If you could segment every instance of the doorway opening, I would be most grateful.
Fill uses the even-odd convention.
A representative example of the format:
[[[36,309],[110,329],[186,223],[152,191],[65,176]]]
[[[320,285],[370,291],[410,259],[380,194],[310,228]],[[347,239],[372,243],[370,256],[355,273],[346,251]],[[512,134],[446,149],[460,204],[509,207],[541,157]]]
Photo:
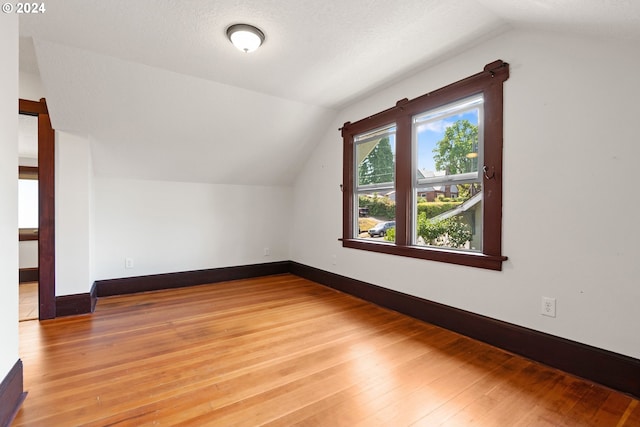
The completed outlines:
[[[38,201],[37,238],[37,274],[38,318],[42,320],[55,318],[56,314],[55,305],[55,241],[54,212],[55,204],[54,181],[54,135],[45,99],[34,101],[19,99],[19,114],[37,118],[37,197]],[[34,166],[24,166],[33,168]]]

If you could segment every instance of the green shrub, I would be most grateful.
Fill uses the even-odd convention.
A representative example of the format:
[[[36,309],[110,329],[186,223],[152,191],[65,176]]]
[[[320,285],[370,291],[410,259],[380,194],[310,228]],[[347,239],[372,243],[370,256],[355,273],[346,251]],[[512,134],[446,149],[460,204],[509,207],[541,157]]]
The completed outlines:
[[[384,240],[392,242],[395,242],[395,231],[396,231],[395,227],[394,227],[387,230],[385,236],[384,235]]]
[[[359,196],[359,207],[368,207],[370,216],[385,220],[393,220],[395,217],[395,202],[384,196],[375,195],[371,196],[365,195]],[[458,201],[438,202],[426,202],[420,201],[417,205],[417,210],[418,214],[424,213],[427,218],[432,218],[454,208],[463,202]]]
[[[445,197],[445,196],[441,194],[437,196],[436,199],[439,202],[450,202],[454,199],[450,197]]]
[[[359,207],[367,207],[369,210],[369,215],[377,218],[391,220],[395,218],[395,202],[387,197],[376,195],[372,196],[363,195],[359,197]]]
[[[461,217],[453,217],[444,221],[446,229],[446,234],[449,240],[449,247],[459,248],[463,247],[468,242],[472,239],[472,234],[471,227],[467,223],[463,221]]]
[[[427,244],[435,246],[445,246],[455,248],[461,248],[472,239],[472,234],[471,227],[460,217],[453,217],[439,221],[435,221],[427,217],[424,212],[418,215],[418,222],[417,233],[424,241]]]
[[[426,216],[426,218],[432,218],[454,208],[458,206],[462,202],[426,202],[424,203],[417,203],[417,209],[418,215],[424,213]]]

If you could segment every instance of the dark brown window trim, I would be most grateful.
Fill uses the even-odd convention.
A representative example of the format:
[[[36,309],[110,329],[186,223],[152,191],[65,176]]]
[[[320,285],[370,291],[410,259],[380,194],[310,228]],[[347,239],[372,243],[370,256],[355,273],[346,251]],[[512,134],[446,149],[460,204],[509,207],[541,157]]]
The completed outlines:
[[[501,253],[502,229],[502,163],[503,141],[503,83],[509,78],[509,64],[498,60],[485,66],[482,72],[411,100],[405,99],[398,101],[394,107],[353,123],[347,121],[341,129],[344,142],[343,151],[343,234],[342,239],[343,247],[496,270],[501,270],[503,261],[508,258]],[[411,245],[411,195],[412,183],[411,120],[414,115],[481,93],[483,94],[485,116],[483,129],[485,143],[484,162],[490,172],[489,177],[483,177],[484,202],[483,207],[483,253],[475,253],[416,246]],[[387,125],[396,123],[396,243],[388,244],[352,238],[355,214],[353,205],[354,189],[353,142],[356,135]]]
[[[19,179],[28,179],[37,180],[38,178],[38,167],[26,166],[19,166]]]
[[[369,242],[359,239],[341,239],[344,247],[407,257],[448,263],[495,270],[501,270],[501,263],[509,258],[505,256],[494,256],[481,253],[459,251],[448,249],[412,246],[400,246],[396,244],[377,242]]]
[[[37,241],[38,239],[38,229],[36,228],[20,228],[19,231],[19,241]]]

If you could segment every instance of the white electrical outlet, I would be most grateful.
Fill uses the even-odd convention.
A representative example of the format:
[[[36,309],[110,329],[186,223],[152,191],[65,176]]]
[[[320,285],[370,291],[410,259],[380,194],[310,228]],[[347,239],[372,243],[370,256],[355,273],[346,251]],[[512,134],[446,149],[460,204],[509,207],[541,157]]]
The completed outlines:
[[[333,265],[337,265],[337,258],[335,254],[334,254],[332,255],[331,256],[331,264]]]
[[[125,268],[129,269],[134,267],[134,262],[132,258],[128,257],[126,258],[125,259]]]
[[[265,257],[271,256],[270,255],[270,249],[269,247],[265,247],[263,253]]]
[[[556,298],[542,297],[541,306],[541,314],[547,316],[552,317],[556,317]]]

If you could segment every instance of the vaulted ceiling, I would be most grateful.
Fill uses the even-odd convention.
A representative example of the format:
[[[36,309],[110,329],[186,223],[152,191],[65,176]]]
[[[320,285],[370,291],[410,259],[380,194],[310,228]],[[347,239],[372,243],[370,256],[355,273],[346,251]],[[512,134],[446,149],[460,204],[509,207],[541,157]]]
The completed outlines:
[[[86,135],[91,142],[96,174],[110,176],[219,183],[276,185],[291,184],[318,139],[341,108],[369,93],[513,27],[640,40],[640,1],[624,0],[360,0],[311,2],[298,0],[171,0],[159,1],[101,0],[47,1],[45,14],[20,15],[21,71],[40,74],[55,129]],[[267,34],[264,46],[249,55],[238,51],[226,40],[225,29],[234,22],[258,25]]]

